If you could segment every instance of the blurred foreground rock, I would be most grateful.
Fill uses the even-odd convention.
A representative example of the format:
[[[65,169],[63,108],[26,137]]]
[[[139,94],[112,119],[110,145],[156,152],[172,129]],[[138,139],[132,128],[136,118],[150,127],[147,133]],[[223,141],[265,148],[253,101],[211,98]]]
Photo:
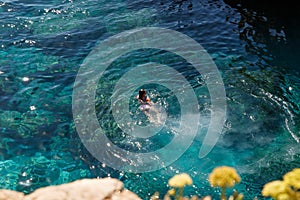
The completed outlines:
[[[108,200],[112,199],[117,200],[142,200],[136,194],[128,190],[124,189],[123,183],[117,179],[109,178],[104,178],[102,179],[85,179],[79,180],[69,183],[56,186],[50,186],[38,189],[31,193],[32,194],[25,195],[19,192],[8,190],[0,190],[0,200],[97,200],[101,200],[103,199]]]
[[[4,190],[0,190],[0,200],[22,200],[24,199],[24,195],[23,193],[10,190],[8,190],[2,189]]]

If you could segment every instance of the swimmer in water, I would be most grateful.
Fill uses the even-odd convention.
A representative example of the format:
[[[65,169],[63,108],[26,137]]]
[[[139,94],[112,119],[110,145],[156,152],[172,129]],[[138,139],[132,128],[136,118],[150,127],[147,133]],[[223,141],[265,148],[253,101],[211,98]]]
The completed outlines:
[[[140,106],[140,110],[143,111],[148,111],[150,108],[152,104],[150,99],[146,94],[146,90],[142,89],[138,91],[140,92],[139,93],[137,97],[140,104],[141,104]]]
[[[160,114],[153,104],[150,99],[147,95],[146,90],[142,89],[140,90],[139,91],[139,95],[138,93],[137,98],[140,104],[140,110],[148,117],[149,121],[155,123],[153,124],[157,124],[161,123],[160,116]]]

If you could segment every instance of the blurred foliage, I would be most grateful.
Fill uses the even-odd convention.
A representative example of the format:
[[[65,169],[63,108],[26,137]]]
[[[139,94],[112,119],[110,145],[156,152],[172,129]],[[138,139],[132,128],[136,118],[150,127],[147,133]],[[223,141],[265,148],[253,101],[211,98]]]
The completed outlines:
[[[287,173],[283,176],[283,180],[276,180],[265,184],[262,191],[262,195],[265,197],[270,197],[276,200],[300,200],[300,168],[296,168],[291,171]],[[226,193],[226,189],[232,187],[241,181],[241,179],[235,168],[226,166],[221,166],[213,169],[213,171],[209,174],[208,181],[212,187],[220,187],[221,189],[220,200],[243,200],[245,196],[234,189],[233,192],[227,199]],[[159,199],[168,200],[212,200],[212,197],[210,196],[199,197],[195,195],[189,197],[184,195],[184,187],[193,184],[191,177],[185,173],[180,173],[182,174],[177,174],[170,179],[169,178],[168,186],[172,188],[161,198],[159,193],[155,192],[151,197],[150,200],[161,200]]]

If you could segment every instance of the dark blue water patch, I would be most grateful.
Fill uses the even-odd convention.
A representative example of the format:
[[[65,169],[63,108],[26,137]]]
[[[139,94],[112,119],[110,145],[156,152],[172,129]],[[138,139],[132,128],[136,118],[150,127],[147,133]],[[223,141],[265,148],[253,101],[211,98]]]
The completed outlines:
[[[147,1],[150,7],[155,7],[160,13],[159,17],[161,22],[160,25],[164,27],[179,31],[189,36],[198,42],[209,52],[222,52],[228,54],[236,53],[237,54],[244,54],[243,43],[240,42],[239,38],[233,37],[234,29],[237,28],[226,19],[230,16],[234,20],[238,20],[239,16],[232,12],[230,7],[220,1],[208,2],[210,1],[165,1],[161,2],[157,1]],[[138,9],[144,5],[144,4],[138,2],[129,3],[131,9]],[[218,10],[218,12],[212,12],[212,10]]]
[[[1,44],[5,47],[7,47],[20,42],[20,41],[24,41],[24,44],[27,37],[31,37],[32,31],[30,27],[34,19],[31,19],[33,10],[27,7],[26,5],[20,4],[15,1],[11,1],[13,2],[4,2],[2,6],[1,5],[2,11],[1,13],[0,11],[0,20],[1,30],[3,30],[0,35],[1,40]],[[33,9],[36,10],[36,7]],[[38,15],[40,14],[42,13],[38,13]]]
[[[89,7],[82,2],[75,4],[68,2],[58,2],[38,4],[28,4],[17,1],[18,2],[4,3],[2,7],[6,12],[2,13],[5,18],[2,25],[6,30],[2,36],[4,42],[4,46],[16,45],[19,47],[34,46],[45,50],[45,52],[52,55],[56,54],[60,56],[73,56],[78,55],[86,56],[89,51],[95,42],[101,40],[100,36],[106,32],[101,18],[97,17],[90,17],[87,21],[87,18]],[[78,22],[73,24],[72,20]],[[67,52],[68,48],[70,52],[69,55]],[[11,14],[11,19],[9,18],[9,14]],[[96,26],[99,29],[95,29]]]
[[[255,48],[257,48],[257,43],[266,45],[265,48],[272,57],[271,63],[274,64],[288,66],[290,69],[299,71],[298,63],[299,57],[299,53],[296,49],[300,41],[298,36],[299,34],[299,23],[299,15],[297,11],[293,11],[293,2],[283,4],[279,3],[272,5],[272,10],[267,2],[259,2],[261,3],[246,1],[225,1],[225,3],[236,9],[241,14],[241,18],[238,23],[241,39],[247,41],[249,48],[252,49],[254,54],[256,52]]]
[[[210,52],[221,51],[226,54],[233,53],[247,56],[247,60],[250,55],[256,55],[256,61],[263,60],[272,65],[287,65],[291,70],[295,70],[299,71],[297,61],[299,57],[296,49],[299,42],[297,36],[300,29],[297,29],[298,17],[294,16],[292,12],[290,17],[280,15],[281,12],[276,13],[263,12],[258,9],[252,8],[245,8],[239,4],[239,1],[212,2],[206,1],[197,2],[195,1],[176,1],[158,2],[148,1],[144,4],[138,1],[132,3],[128,3],[130,8],[134,9],[138,9],[146,5],[153,7],[160,11],[161,15],[162,25],[179,31],[184,33],[196,40],[206,48]],[[216,8],[221,12],[216,13],[210,12]],[[209,16],[210,13],[214,15],[215,22]],[[231,37],[237,33],[239,38]],[[260,5],[253,4],[258,8]],[[246,4],[248,1],[241,1]],[[272,9],[267,8],[267,10],[272,11]],[[205,18],[210,18],[207,22]],[[206,41],[205,38],[211,38]],[[217,36],[213,35],[218,32]]]
[[[23,29],[27,31],[26,33],[18,37],[11,34],[4,37],[11,43],[6,43],[5,46],[12,45],[18,45],[19,48],[28,45],[44,49],[46,53],[63,57],[77,57],[84,58],[97,42],[111,35],[103,35],[106,33],[114,29],[119,30],[119,29],[124,30],[133,28],[140,25],[142,19],[135,19],[138,17],[133,14],[125,12],[127,8],[123,8],[123,3],[117,1],[109,2],[107,6],[100,6],[95,2],[89,2],[89,5],[85,2],[77,2],[75,3],[66,1],[64,2],[54,2],[59,5],[40,5],[41,7],[34,10],[27,9],[33,5],[31,3],[30,5],[21,3],[16,5],[21,7],[26,14],[32,14],[32,16],[21,16],[16,22],[12,23],[15,26],[21,24]],[[10,29],[13,32],[20,33],[19,27]],[[115,21],[123,20],[121,16],[124,16],[124,22],[116,23]],[[116,13],[116,16],[111,16],[112,20],[108,16],[112,15],[112,13]],[[4,23],[3,26],[5,27],[10,24]],[[117,27],[111,27],[115,25]],[[13,38],[13,41],[9,40]]]
[[[102,25],[93,21],[89,23],[91,23],[93,27],[99,27],[96,29],[89,26],[85,27],[81,27],[80,32],[79,30],[69,31],[66,33],[61,34],[48,37],[37,38],[35,47],[42,48],[45,53],[48,54],[67,58],[72,57],[76,57],[79,61],[86,57],[90,53],[90,49],[92,49],[96,43],[96,42],[100,40],[102,36],[106,33],[105,27]]]
[[[110,80],[117,80],[125,73],[129,71],[135,67],[147,63],[151,62],[152,63],[156,63],[171,67],[176,70],[188,80],[193,88],[205,86],[202,75],[189,63],[183,58],[173,53],[162,50],[152,49],[141,49],[143,50],[134,51],[116,58],[106,70],[104,73],[104,77],[106,77]],[[147,76],[147,74],[143,74],[143,76]],[[172,80],[172,77],[169,78]],[[108,80],[105,82],[109,82]]]

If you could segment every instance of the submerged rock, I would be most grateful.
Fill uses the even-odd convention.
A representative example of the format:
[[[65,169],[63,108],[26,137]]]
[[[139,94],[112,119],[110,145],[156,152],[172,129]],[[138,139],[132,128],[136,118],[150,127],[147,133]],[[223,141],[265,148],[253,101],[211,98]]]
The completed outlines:
[[[84,199],[95,200],[105,199],[107,200],[112,199],[116,199],[123,200],[121,199],[132,200],[141,200],[135,193],[125,189],[123,183],[117,179],[109,178],[104,178],[102,179],[83,179],[79,180],[69,183],[56,186],[50,186],[42,188],[36,190],[32,193],[26,196],[22,193],[9,190],[0,190],[0,200],[4,199],[17,200],[58,200],[62,199],[69,200],[80,200]]]

